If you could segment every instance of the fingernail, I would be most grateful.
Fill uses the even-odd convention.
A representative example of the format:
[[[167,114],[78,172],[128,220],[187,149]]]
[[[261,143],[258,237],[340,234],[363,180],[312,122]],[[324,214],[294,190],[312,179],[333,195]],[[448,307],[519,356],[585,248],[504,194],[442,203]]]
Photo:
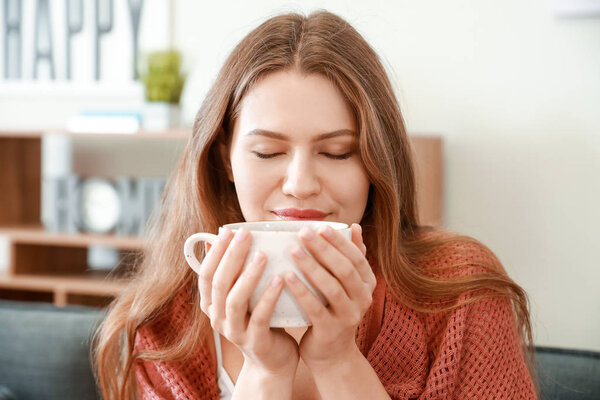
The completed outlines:
[[[330,226],[327,226],[320,228],[319,232],[324,236],[328,238],[331,238],[333,234],[333,231],[331,227]]]
[[[256,251],[254,254],[253,261],[256,265],[257,264],[261,263],[264,259],[265,255],[260,251]]]
[[[362,233],[362,229],[361,225],[357,224],[359,233],[363,234]]]
[[[299,259],[301,259],[305,258],[306,254],[300,246],[294,245],[292,249],[292,254]]]
[[[271,285],[274,289],[275,288],[279,286],[281,282],[281,279],[278,275],[274,277],[271,283]]]
[[[301,237],[307,240],[312,240],[314,237],[314,232],[308,227],[303,227],[299,232]]]
[[[235,236],[236,240],[240,242],[244,241],[248,235],[248,231],[244,228],[242,228],[238,230]]]
[[[290,272],[286,274],[288,281],[292,283],[296,283],[298,280],[298,279],[295,273],[291,272]]]

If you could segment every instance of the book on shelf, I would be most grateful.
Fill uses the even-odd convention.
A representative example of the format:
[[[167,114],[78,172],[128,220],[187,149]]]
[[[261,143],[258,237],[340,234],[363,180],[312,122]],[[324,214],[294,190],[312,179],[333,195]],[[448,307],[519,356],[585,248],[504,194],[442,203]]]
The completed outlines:
[[[86,111],[68,119],[66,125],[67,131],[75,133],[101,133],[112,134],[135,133],[140,129],[141,125],[142,113],[134,111]]]

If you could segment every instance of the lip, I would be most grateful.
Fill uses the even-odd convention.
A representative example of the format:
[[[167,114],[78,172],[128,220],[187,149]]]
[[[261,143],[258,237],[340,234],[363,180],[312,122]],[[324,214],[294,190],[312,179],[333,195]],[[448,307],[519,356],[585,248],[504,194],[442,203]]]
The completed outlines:
[[[280,219],[285,220],[321,220],[325,218],[328,214],[318,210],[312,209],[303,209],[288,208],[284,209],[278,209],[271,212]]]

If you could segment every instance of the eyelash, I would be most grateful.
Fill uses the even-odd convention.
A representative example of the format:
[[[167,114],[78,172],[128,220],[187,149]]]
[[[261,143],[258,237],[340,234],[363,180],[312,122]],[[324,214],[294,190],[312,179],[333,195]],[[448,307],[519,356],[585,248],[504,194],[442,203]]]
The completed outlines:
[[[349,159],[352,153],[347,153],[339,155],[335,155],[327,153],[320,153],[331,159],[338,160],[344,160]],[[284,153],[278,153],[266,154],[254,151],[253,152],[258,158],[263,159],[270,159]]]

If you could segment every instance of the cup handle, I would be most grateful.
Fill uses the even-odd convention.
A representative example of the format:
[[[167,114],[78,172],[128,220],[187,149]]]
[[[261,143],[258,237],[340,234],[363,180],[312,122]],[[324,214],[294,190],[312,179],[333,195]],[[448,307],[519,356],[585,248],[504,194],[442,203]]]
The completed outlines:
[[[208,242],[212,245],[215,240],[217,239],[217,235],[209,233],[196,233],[187,238],[184,247],[184,255],[186,260],[189,265],[195,272],[199,274],[201,265],[194,252],[195,244],[200,241],[204,241]]]

